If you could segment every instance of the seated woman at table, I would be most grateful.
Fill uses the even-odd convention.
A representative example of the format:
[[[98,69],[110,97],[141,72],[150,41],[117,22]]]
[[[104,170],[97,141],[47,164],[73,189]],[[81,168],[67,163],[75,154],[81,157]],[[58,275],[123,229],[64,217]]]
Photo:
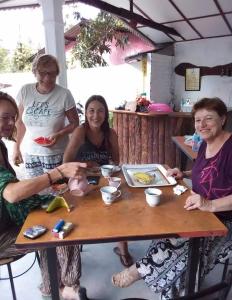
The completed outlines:
[[[205,211],[213,212],[225,225],[229,231],[226,237],[210,237],[205,239],[205,247],[201,254],[203,261],[202,278],[219,262],[223,262],[228,258],[232,256],[232,150],[232,134],[224,130],[227,117],[227,109],[225,103],[218,98],[203,98],[193,106],[192,114],[194,118],[196,132],[200,135],[203,140],[199,150],[197,158],[191,171],[181,171],[176,168],[168,170],[168,175],[181,179],[186,176],[192,178],[192,194],[186,200],[184,208],[187,210],[199,209]],[[149,249],[146,256],[139,260],[129,268],[117,274],[113,275],[112,280],[113,284],[119,287],[127,287],[137,280],[144,279],[145,283],[155,292],[161,292],[161,299],[172,299],[175,295],[173,293],[183,287],[183,281],[186,269],[188,254],[188,239],[180,238],[165,238],[167,239],[154,240]]]
[[[27,216],[31,210],[39,206],[43,203],[54,198],[52,195],[38,195],[37,193],[46,188],[58,180],[67,177],[72,177],[81,178],[84,173],[85,163],[72,162],[63,164],[56,168],[40,176],[34,178],[20,181],[16,179],[16,175],[8,160],[7,149],[1,138],[6,138],[10,140],[14,140],[15,127],[15,123],[19,113],[14,99],[7,94],[0,92],[0,258],[16,256],[30,251],[16,249],[14,244],[17,236]],[[79,300],[78,290],[79,288],[79,280],[81,273],[79,246],[63,246],[57,247],[58,267],[58,275],[60,287],[62,290],[63,299]],[[41,271],[42,277],[41,292],[45,295],[50,295],[50,282],[47,267],[45,250],[41,250]]]
[[[92,95],[87,101],[85,105],[85,123],[74,130],[69,143],[65,151],[63,162],[77,161],[86,162],[89,168],[111,163],[118,165],[119,161],[119,151],[117,134],[109,125],[109,113],[107,104],[104,98],[99,95]],[[127,267],[133,264],[132,258],[128,250],[127,242],[119,242],[117,247],[114,248],[114,252],[119,256],[122,264]]]

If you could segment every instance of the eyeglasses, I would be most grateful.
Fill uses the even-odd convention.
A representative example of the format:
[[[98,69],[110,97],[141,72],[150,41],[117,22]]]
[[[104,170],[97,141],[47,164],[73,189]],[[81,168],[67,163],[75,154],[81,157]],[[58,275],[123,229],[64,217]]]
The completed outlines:
[[[50,77],[56,77],[57,75],[57,71],[43,71],[37,70],[37,71],[41,77],[45,77],[46,75]]]

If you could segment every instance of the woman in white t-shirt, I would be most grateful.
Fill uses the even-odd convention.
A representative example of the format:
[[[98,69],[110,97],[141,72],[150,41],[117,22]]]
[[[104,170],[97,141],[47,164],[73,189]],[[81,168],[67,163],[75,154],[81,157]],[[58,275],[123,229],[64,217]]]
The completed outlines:
[[[22,155],[20,149],[21,142],[24,140],[25,155],[24,159],[27,176],[30,178],[41,175],[46,172],[58,166],[62,163],[63,155],[66,146],[68,142],[68,136],[79,124],[79,120],[75,105],[74,98],[69,90],[56,84],[56,78],[59,73],[59,66],[56,58],[51,55],[45,54],[35,58],[32,69],[37,81],[37,83],[27,84],[22,87],[17,96],[18,105],[20,114],[17,124],[17,141],[13,155],[13,162],[17,165],[23,162]],[[65,122],[66,118],[69,120]]]

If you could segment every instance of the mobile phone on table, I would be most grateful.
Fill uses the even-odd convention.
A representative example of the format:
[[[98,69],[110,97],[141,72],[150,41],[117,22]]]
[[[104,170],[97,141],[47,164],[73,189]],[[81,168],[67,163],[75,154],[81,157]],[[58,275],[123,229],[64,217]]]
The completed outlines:
[[[25,230],[23,234],[26,237],[32,239],[34,239],[40,236],[46,232],[47,230],[47,228],[41,225],[37,225],[33,226]]]
[[[98,185],[99,184],[100,176],[87,176],[87,179],[89,184]]]

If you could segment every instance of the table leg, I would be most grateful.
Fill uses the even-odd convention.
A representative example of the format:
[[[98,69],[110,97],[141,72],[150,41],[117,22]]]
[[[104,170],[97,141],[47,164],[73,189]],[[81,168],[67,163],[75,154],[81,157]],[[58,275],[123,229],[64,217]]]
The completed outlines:
[[[199,254],[200,242],[201,238],[191,238],[189,241],[188,260],[187,270],[186,275],[186,282],[185,295],[190,295],[188,294],[194,293],[195,289],[196,279],[197,275],[197,271],[199,262]]]
[[[50,279],[51,291],[51,299],[54,300],[58,300],[60,299],[59,294],[59,289],[57,271],[57,261],[56,248],[54,247],[52,248],[48,248],[46,249],[47,255],[48,270]]]

